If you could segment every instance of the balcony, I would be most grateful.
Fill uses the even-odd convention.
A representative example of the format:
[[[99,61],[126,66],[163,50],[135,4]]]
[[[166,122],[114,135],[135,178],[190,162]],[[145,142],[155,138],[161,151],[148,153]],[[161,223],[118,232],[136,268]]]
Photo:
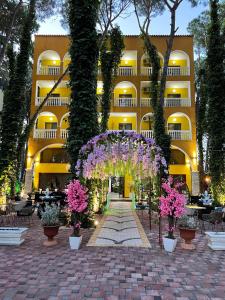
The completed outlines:
[[[190,68],[188,67],[179,67],[173,66],[175,67],[168,67],[167,72],[167,76],[189,76],[190,74]],[[142,67],[141,70],[141,75],[146,76],[150,76],[152,73],[152,67]],[[160,71],[160,75],[162,72],[162,68]]]
[[[115,98],[114,101],[114,106],[117,107],[136,107],[137,105],[137,98]]]
[[[56,76],[60,74],[60,66],[40,66],[37,71],[38,76],[39,75],[43,75]]]
[[[169,134],[172,140],[192,140],[192,134],[190,130],[168,130],[168,134]]]
[[[167,72],[167,76],[189,76],[190,74],[190,68],[188,67],[179,67],[173,66],[175,67],[168,67]]]
[[[34,129],[33,138],[36,139],[56,139],[57,135],[57,129]]]
[[[107,132],[117,132],[115,133],[119,132],[117,133],[121,132],[130,133],[132,132],[134,133],[137,131],[135,130],[107,130]]]
[[[153,130],[141,130],[141,134],[146,138],[154,138],[154,135]]]
[[[71,100],[70,97],[49,97],[49,99],[47,101],[44,106],[67,106],[69,105]],[[46,97],[36,97],[35,104],[37,106],[38,106],[42,103],[45,98]]]
[[[165,98],[164,101],[164,106],[167,107],[190,107],[191,105],[191,99],[185,98]]]
[[[191,107],[191,99],[185,98],[165,98],[164,101],[164,107]],[[140,105],[142,107],[151,107],[151,98],[141,98]]]
[[[60,129],[60,137],[63,139],[67,139],[68,137],[68,129]]]
[[[142,107],[151,107],[151,98],[141,98],[140,105]]]
[[[117,75],[120,76],[132,76],[136,75],[136,68],[132,67],[120,67],[119,66]]]

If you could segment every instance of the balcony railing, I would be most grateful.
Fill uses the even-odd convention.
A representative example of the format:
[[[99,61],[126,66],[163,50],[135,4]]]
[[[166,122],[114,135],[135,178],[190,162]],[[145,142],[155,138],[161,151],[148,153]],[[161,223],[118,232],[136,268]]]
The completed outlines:
[[[152,73],[152,67],[141,67],[141,75],[148,76],[150,76]]]
[[[164,101],[164,107],[190,107],[191,105],[191,99],[185,98],[165,98]],[[142,107],[151,107],[151,98],[141,98],[140,105]]]
[[[33,137],[36,139],[55,139],[57,135],[57,129],[34,129]]]
[[[49,97],[47,101],[44,106],[66,106],[70,104],[70,98],[68,97]],[[42,103],[45,98],[46,97],[37,97],[35,103],[36,106],[38,106]]]
[[[190,74],[190,68],[188,67],[168,67],[167,72],[167,76],[189,76]],[[152,67],[141,67],[141,75],[148,76],[150,76],[152,73]],[[162,68],[160,72],[161,74],[162,70]]]
[[[140,106],[143,107],[151,107],[151,98],[141,98]]]
[[[136,107],[137,105],[137,98],[115,98],[114,101],[114,106],[119,107]]]
[[[63,139],[67,139],[68,137],[68,129],[61,129],[60,132],[60,137]]]
[[[126,132],[127,133],[132,132],[136,132],[136,130],[107,130],[107,132]]]
[[[60,73],[60,66],[42,66],[38,68],[37,73],[37,74],[42,75],[49,75],[53,76],[61,74]]]
[[[136,68],[134,67],[119,67],[118,70],[118,76],[132,76],[136,75]]]
[[[191,105],[191,99],[185,98],[165,98],[164,101],[164,106],[167,107],[190,107]]]
[[[167,76],[189,76],[190,74],[190,68],[188,67],[168,67],[167,72]]]
[[[168,134],[169,134],[172,140],[192,140],[192,135],[191,131],[187,130],[168,130]]]
[[[146,138],[154,138],[153,130],[141,130],[141,134]]]

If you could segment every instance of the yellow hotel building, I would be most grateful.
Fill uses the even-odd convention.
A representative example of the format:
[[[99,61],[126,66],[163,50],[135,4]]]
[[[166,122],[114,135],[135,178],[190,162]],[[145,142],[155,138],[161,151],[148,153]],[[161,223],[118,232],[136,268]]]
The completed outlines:
[[[172,141],[172,148],[171,163],[169,169],[171,175],[182,175],[192,195],[199,194],[199,181],[197,159],[196,130],[194,74],[193,43],[193,36],[175,36],[173,49],[170,57],[165,95],[165,116],[167,129]],[[70,99],[69,77],[67,75],[54,92],[38,116],[29,140],[25,186],[25,191],[49,188],[62,188],[66,181],[69,169],[68,158],[63,147],[66,141],[68,124],[68,106]],[[114,90],[108,127],[109,130],[132,130],[142,134],[147,137],[153,137],[152,116],[152,110],[149,89],[149,75],[152,70],[144,50],[143,43],[139,36],[124,36],[125,49],[120,64]],[[69,43],[69,36],[39,35],[35,37],[31,112],[31,116],[43,100],[70,61],[70,57],[68,53]],[[152,36],[152,41],[156,45],[162,64],[166,45],[166,36]],[[125,177],[124,197],[129,197],[131,183]],[[102,90],[101,72],[99,71],[98,78],[97,95],[101,98]]]

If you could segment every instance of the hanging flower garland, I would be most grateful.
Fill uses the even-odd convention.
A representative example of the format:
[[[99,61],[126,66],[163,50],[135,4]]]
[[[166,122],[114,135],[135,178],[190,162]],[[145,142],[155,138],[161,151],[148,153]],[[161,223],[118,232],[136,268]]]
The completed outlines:
[[[127,174],[131,175],[132,177],[136,176],[143,178],[156,176],[161,171],[165,172],[167,167],[165,159],[162,155],[161,150],[155,143],[153,139],[144,138],[142,135],[131,132],[121,132],[113,131],[111,132],[107,132],[99,135],[90,140],[86,145],[81,148],[78,161],[76,167],[78,176],[90,179],[105,179],[109,176],[123,176]]]

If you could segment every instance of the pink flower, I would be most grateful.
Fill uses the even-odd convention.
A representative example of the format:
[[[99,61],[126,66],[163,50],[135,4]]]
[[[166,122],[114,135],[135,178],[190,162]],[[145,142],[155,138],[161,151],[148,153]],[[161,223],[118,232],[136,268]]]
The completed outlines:
[[[82,186],[79,180],[72,180],[67,187],[67,200],[69,208],[72,212],[78,212],[78,213],[82,212],[86,209],[88,204],[87,199],[88,201],[87,191],[86,187]]]

